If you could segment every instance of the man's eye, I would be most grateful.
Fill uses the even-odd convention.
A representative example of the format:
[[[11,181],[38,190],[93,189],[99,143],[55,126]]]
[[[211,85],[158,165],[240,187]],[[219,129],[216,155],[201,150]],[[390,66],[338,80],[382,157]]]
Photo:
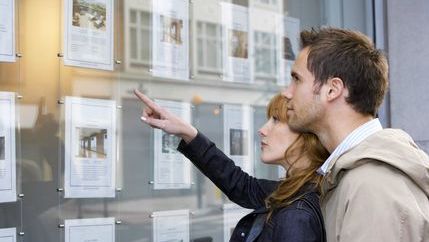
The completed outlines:
[[[300,79],[298,77],[294,76],[292,78],[293,82],[297,82],[295,83],[300,82]]]

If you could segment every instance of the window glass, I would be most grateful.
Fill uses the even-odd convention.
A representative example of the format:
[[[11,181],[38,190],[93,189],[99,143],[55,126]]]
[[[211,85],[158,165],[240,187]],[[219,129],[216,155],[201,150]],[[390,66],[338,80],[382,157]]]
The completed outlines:
[[[138,89],[190,122],[210,139],[238,165],[255,177],[276,180],[286,171],[261,163],[259,129],[266,121],[266,106],[272,96],[288,85],[291,67],[299,51],[299,30],[331,26],[358,30],[372,36],[373,27],[372,2],[365,0],[348,1],[290,0],[236,0],[232,1],[210,0],[108,0],[20,1],[2,0],[1,7],[16,1],[15,10],[1,8],[0,16],[10,16],[15,24],[0,23],[9,42],[1,43],[0,54],[9,55],[7,60],[0,55],[0,154],[0,160],[15,158],[16,191],[10,194],[12,202],[0,202],[2,228],[17,228],[18,241],[47,242],[65,241],[65,227],[75,223],[74,219],[105,219],[98,222],[113,223],[117,242],[161,241],[161,237],[171,241],[227,241],[236,221],[248,211],[232,206],[232,202],[205,176],[176,150],[178,139],[147,126],[140,119],[143,106],[133,95],[133,90]],[[180,226],[162,221],[185,221],[187,226]],[[167,232],[175,231],[184,237],[175,237]],[[96,220],[79,221],[84,225]],[[162,229],[156,224],[164,224],[167,231]],[[106,237],[105,230],[96,230]]]

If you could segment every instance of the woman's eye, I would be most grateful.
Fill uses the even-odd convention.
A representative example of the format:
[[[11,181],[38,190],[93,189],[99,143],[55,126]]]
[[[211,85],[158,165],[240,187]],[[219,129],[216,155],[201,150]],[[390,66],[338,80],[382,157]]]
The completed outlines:
[[[279,121],[278,117],[273,116],[272,118],[275,123],[277,123]]]

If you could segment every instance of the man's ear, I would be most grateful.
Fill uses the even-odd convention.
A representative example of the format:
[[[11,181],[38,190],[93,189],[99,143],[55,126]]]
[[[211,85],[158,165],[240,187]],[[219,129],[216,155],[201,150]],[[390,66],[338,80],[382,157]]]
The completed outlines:
[[[344,95],[346,88],[342,79],[338,78],[339,77],[335,77],[327,80],[326,87],[327,85],[326,97],[328,101],[331,101],[336,99]]]

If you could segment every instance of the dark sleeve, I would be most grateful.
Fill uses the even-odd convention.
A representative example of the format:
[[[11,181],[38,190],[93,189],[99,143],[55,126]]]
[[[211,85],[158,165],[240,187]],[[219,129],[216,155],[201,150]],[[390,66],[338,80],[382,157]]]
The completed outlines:
[[[179,145],[178,150],[183,154],[205,175],[220,189],[222,190],[229,199],[243,207],[253,209],[259,208],[265,205],[265,198],[275,190],[279,182],[268,180],[255,178],[242,171],[240,167],[236,166],[232,160],[225,155],[222,151],[217,148],[215,144],[202,134],[199,131],[197,135],[188,145],[182,140]]]
[[[319,224],[317,218],[317,216],[306,210],[302,209],[289,209],[285,208],[285,209],[280,210],[276,217],[276,222],[274,226],[273,235],[273,241],[283,241],[306,242],[322,242],[322,232]]]

